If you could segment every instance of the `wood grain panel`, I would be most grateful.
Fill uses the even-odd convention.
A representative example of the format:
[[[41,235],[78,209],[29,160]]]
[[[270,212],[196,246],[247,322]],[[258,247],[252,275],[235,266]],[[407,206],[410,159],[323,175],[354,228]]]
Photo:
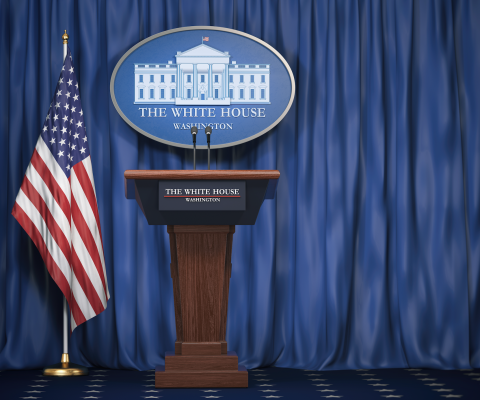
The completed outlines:
[[[182,343],[184,342],[176,340],[178,341],[175,342],[175,349],[174,351],[176,355],[181,355],[182,353]]]
[[[154,180],[222,180],[226,179],[231,180],[251,180],[274,179],[278,179],[281,173],[277,170],[126,170],[123,175],[127,179]]]
[[[199,388],[232,387],[248,387],[248,373],[244,366],[239,366],[237,371],[214,371],[210,370],[182,371],[166,371],[163,366],[157,366],[155,373],[155,388]]]
[[[231,260],[234,226],[222,225],[168,225],[167,230],[170,237],[171,261],[171,273],[174,290],[174,296],[177,337],[175,344],[175,352],[166,355],[164,370],[156,372],[156,387],[248,387],[248,373],[244,368],[238,366],[238,357],[232,352],[227,352],[227,344],[225,340],[230,276],[232,267]]]
[[[226,354],[228,353],[227,346],[227,342],[225,340],[221,340],[220,342],[221,346],[221,352],[222,354]]]
[[[177,341],[183,341],[183,332],[182,325],[181,308],[180,287],[178,269],[177,255],[176,246],[176,239],[174,233],[169,233],[170,244],[171,262],[170,267],[173,286],[174,304]],[[167,225],[167,232],[169,227]]]
[[[181,355],[176,355],[171,352],[166,354],[165,359],[165,370],[168,371],[197,370],[225,370],[238,371],[238,358],[235,352],[230,352],[225,355],[221,355],[213,356],[209,355],[201,356],[187,355],[189,356]]]
[[[232,266],[231,261],[232,248],[233,240],[233,232],[228,234],[227,235],[226,250],[224,270],[225,280],[223,288],[222,299],[221,319],[219,335],[219,339],[221,342],[225,342],[224,351],[226,351],[226,329],[228,308],[229,286],[230,279]]]
[[[186,234],[176,233],[177,258],[180,284],[181,310],[183,340],[187,342],[209,342],[218,341],[221,321],[221,307],[223,288],[225,276],[224,271],[224,262],[226,251],[226,233],[192,233]]]
[[[221,347],[221,342],[208,342],[204,343],[196,342],[181,342],[179,348],[180,352],[175,354],[184,355],[222,355]]]

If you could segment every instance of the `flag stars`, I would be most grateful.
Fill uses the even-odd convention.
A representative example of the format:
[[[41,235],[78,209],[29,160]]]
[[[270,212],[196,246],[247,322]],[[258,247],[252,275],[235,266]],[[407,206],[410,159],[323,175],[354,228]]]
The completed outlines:
[[[50,119],[50,114],[48,114],[47,113],[46,120]]]
[[[70,98],[71,94],[72,93],[68,92],[66,94],[67,98]]]
[[[57,110],[60,106],[60,104],[58,101],[55,105],[55,107]]]
[[[75,86],[78,90],[78,81],[75,85]]]
[[[84,154],[86,150],[86,148],[82,147],[80,150],[81,154]]]
[[[57,97],[62,95],[62,90],[58,90],[57,93]]]
[[[52,132],[56,132],[57,131],[57,127],[55,125],[52,129]]]
[[[79,95],[78,97],[78,95],[74,95],[73,100],[74,98],[74,101],[78,100]],[[78,84],[76,85],[77,87],[78,89]]]
[[[74,139],[78,139],[79,135],[80,134],[76,133],[74,135]]]
[[[71,86],[73,82],[70,78],[67,83],[68,83],[69,86]]]
[[[67,130],[64,126],[61,130],[63,135],[64,134],[65,134]]]
[[[63,78],[60,78],[59,80],[59,84],[62,84],[63,82]]]
[[[51,144],[53,145],[55,142],[55,138],[52,138],[50,141]]]
[[[72,106],[71,109],[72,112],[75,112],[76,111],[76,107]]]
[[[54,117],[54,121],[57,121],[59,117],[60,116],[56,115]]]
[[[59,153],[57,155],[60,157],[62,157],[64,154],[63,155],[64,151],[59,151]]]
[[[74,71],[73,65],[69,70],[70,73],[73,73]]]
[[[65,143],[65,139],[61,139],[59,143],[60,145],[64,145]]]
[[[78,126],[76,127],[81,127],[82,123],[80,120],[76,125]]]
[[[83,116],[83,110],[81,110],[80,113],[81,116]]]
[[[43,128],[43,132],[46,132],[48,130],[47,126],[44,126]]]
[[[68,121],[68,117],[66,116],[65,116],[62,118],[64,122],[67,122]]]
[[[83,137],[84,142],[88,141],[87,140],[87,137],[85,137],[87,136]]]
[[[70,120],[70,124],[74,123],[73,122],[73,118],[71,119]]]
[[[74,143],[71,147],[72,150],[75,150],[76,146]]]
[[[67,102],[64,107],[67,111],[69,109],[69,105]]]
[[[67,164],[66,169],[69,170],[71,169],[69,168],[71,168],[69,164]]]

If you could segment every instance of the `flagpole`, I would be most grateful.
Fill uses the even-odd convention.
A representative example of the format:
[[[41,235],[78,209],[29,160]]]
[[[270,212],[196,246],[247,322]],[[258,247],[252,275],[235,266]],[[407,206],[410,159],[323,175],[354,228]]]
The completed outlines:
[[[63,300],[63,347],[62,362],[69,362],[68,357],[68,307],[66,297],[64,297]],[[67,55],[68,47],[68,39],[69,37],[66,30],[62,36],[63,42],[63,60],[64,62]],[[64,361],[64,354],[66,356]]]
[[[63,353],[61,358],[61,362],[48,367],[44,368],[43,375],[48,376],[79,376],[88,375],[88,368],[77,364],[70,363],[69,359],[68,348],[68,306],[66,296],[63,299]],[[62,36],[63,42],[63,60],[64,62],[68,51],[68,41],[69,37],[66,30]]]

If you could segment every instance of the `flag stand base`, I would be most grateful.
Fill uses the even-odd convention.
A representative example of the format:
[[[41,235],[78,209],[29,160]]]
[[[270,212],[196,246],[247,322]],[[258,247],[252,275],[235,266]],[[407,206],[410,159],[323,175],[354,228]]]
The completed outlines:
[[[83,376],[89,374],[88,368],[80,365],[69,362],[69,357],[68,353],[63,353],[62,356],[61,362],[48,367],[44,368],[43,373],[44,376]]]

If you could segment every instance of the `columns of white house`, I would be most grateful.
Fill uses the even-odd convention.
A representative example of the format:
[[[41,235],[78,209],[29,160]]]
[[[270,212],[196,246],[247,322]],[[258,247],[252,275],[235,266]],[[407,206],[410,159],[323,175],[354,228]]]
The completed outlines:
[[[183,99],[184,97],[184,78],[183,80],[184,73],[182,69],[180,69],[180,98]]]
[[[228,87],[229,89],[228,78],[228,64],[225,64],[224,71],[224,99],[225,99],[229,97],[229,92]]]
[[[197,64],[193,64],[193,98],[198,98],[198,77]]]
[[[177,68],[176,85],[176,97],[179,98],[180,96],[180,91],[179,93],[180,86],[179,81],[180,83],[180,66],[181,65],[177,64]]]
[[[209,68],[208,83],[208,98],[212,98],[213,96],[212,91],[213,93],[212,87],[213,89],[212,74],[212,64],[209,64]]]

